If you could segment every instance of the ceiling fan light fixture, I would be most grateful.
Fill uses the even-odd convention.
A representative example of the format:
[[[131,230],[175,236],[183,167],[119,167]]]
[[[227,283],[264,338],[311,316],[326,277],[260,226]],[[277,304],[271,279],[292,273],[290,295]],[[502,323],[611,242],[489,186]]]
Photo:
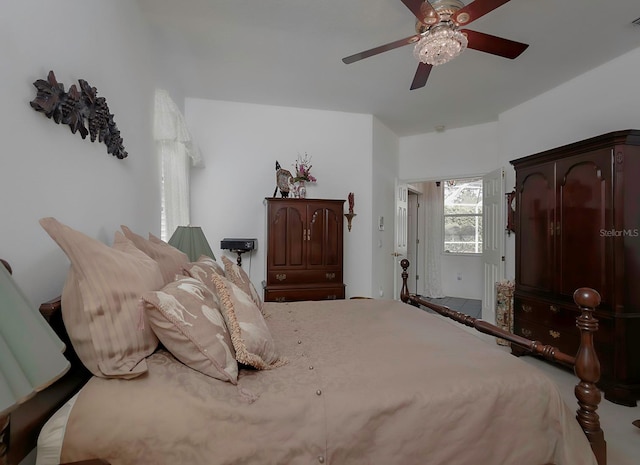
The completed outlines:
[[[456,29],[453,24],[442,24],[429,29],[416,44],[414,48],[414,55],[416,59],[423,63],[435,66],[446,63],[456,57],[466,49],[468,43],[466,35]]]

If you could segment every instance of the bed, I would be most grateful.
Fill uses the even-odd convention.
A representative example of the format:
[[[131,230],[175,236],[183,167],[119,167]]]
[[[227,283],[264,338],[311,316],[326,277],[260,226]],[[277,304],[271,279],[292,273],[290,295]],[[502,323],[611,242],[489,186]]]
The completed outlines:
[[[402,299],[413,305],[389,300],[369,299],[323,302],[263,303],[258,310],[271,338],[260,347],[250,346],[251,333],[240,333],[247,348],[235,352],[239,359],[235,380],[230,365],[219,364],[214,374],[183,354],[167,336],[143,360],[146,370],[135,376],[96,376],[90,363],[80,364],[72,342],[68,349],[75,368],[62,381],[35,398],[12,415],[10,459],[14,464],[33,446],[34,436],[39,434],[38,464],[103,459],[112,464],[295,464],[299,463],[342,464],[533,464],[606,464],[605,440],[597,416],[599,370],[592,342],[592,332],[598,327],[591,314],[597,303],[597,292],[581,289],[575,299],[584,312],[577,324],[584,343],[576,357],[504,332],[492,325],[426,302],[406,292],[407,261],[403,261],[405,282]],[[576,390],[579,402],[577,417],[565,404],[553,382],[497,345],[489,344],[448,321],[421,309],[421,305],[494,336],[499,336],[549,358],[575,365],[580,381]],[[192,276],[173,278],[183,286],[195,286],[196,277],[208,280],[213,275],[242,278],[242,271],[227,262],[220,266],[203,259],[211,268],[199,275],[204,263],[181,265]],[[212,293],[218,290],[222,307],[228,297],[236,305],[259,298],[248,282],[236,297],[222,278],[216,277]],[[40,307],[66,337],[69,328],[59,325],[62,301],[71,302],[66,284],[61,298]],[[24,416],[32,411],[36,400],[44,413],[24,428]],[[237,324],[224,318],[229,333],[248,328],[240,311]],[[71,261],[70,274],[82,271],[74,254],[65,249]],[[188,323],[198,310],[185,306],[181,321]],[[87,239],[71,235],[73,247]],[[109,256],[99,255],[102,268]],[[132,373],[140,369],[139,363],[128,368]],[[113,247],[124,241],[117,234]],[[259,353],[259,363],[249,356]]]

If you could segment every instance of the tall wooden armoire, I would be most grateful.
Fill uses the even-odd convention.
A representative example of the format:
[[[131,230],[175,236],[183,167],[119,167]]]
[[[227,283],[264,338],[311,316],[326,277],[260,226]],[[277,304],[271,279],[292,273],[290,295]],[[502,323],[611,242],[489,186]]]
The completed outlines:
[[[344,200],[267,198],[267,276],[264,297],[264,301],[285,301],[345,299],[345,286],[343,282],[343,208]]]
[[[574,355],[579,345],[579,333],[574,323],[578,312],[572,299],[573,292],[579,287],[592,287],[600,293],[602,302],[596,314],[600,327],[595,336],[595,345],[600,360],[602,373],[600,385],[607,399],[625,405],[635,405],[640,396],[640,130],[624,130],[603,135],[512,161],[516,174],[516,281],[514,297],[514,330],[516,334],[558,347],[564,352]]]

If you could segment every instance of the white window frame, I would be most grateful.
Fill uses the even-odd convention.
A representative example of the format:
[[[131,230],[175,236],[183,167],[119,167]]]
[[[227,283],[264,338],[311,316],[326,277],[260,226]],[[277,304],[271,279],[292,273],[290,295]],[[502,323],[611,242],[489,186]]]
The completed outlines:
[[[482,177],[470,177],[468,178],[459,178],[443,181],[443,210],[442,233],[442,253],[446,255],[467,256],[477,256],[482,254],[482,242],[483,238],[479,231],[482,226],[483,213],[482,212],[482,198],[483,181]],[[454,252],[447,250],[447,244],[454,243],[451,241],[446,241],[446,235],[445,231],[446,219],[452,217],[476,217],[475,226],[475,252]],[[458,185],[472,181],[477,181],[479,184],[478,189],[480,190],[479,195],[480,202],[475,204],[476,213],[470,214],[446,214],[447,198],[446,192],[448,183],[454,183]],[[460,243],[470,243],[468,241]]]

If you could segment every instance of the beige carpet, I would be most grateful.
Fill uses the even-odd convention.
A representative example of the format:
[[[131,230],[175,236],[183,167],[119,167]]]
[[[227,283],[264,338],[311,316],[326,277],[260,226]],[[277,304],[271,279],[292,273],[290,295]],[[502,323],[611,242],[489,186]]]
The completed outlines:
[[[640,465],[640,428],[635,427],[632,422],[640,418],[640,408],[621,406],[608,401],[603,398],[598,411],[607,446],[608,465]],[[573,391],[577,380],[570,371],[558,367],[532,356],[523,356],[522,360],[540,369],[553,379],[560,388],[566,403],[572,408],[578,409]]]

